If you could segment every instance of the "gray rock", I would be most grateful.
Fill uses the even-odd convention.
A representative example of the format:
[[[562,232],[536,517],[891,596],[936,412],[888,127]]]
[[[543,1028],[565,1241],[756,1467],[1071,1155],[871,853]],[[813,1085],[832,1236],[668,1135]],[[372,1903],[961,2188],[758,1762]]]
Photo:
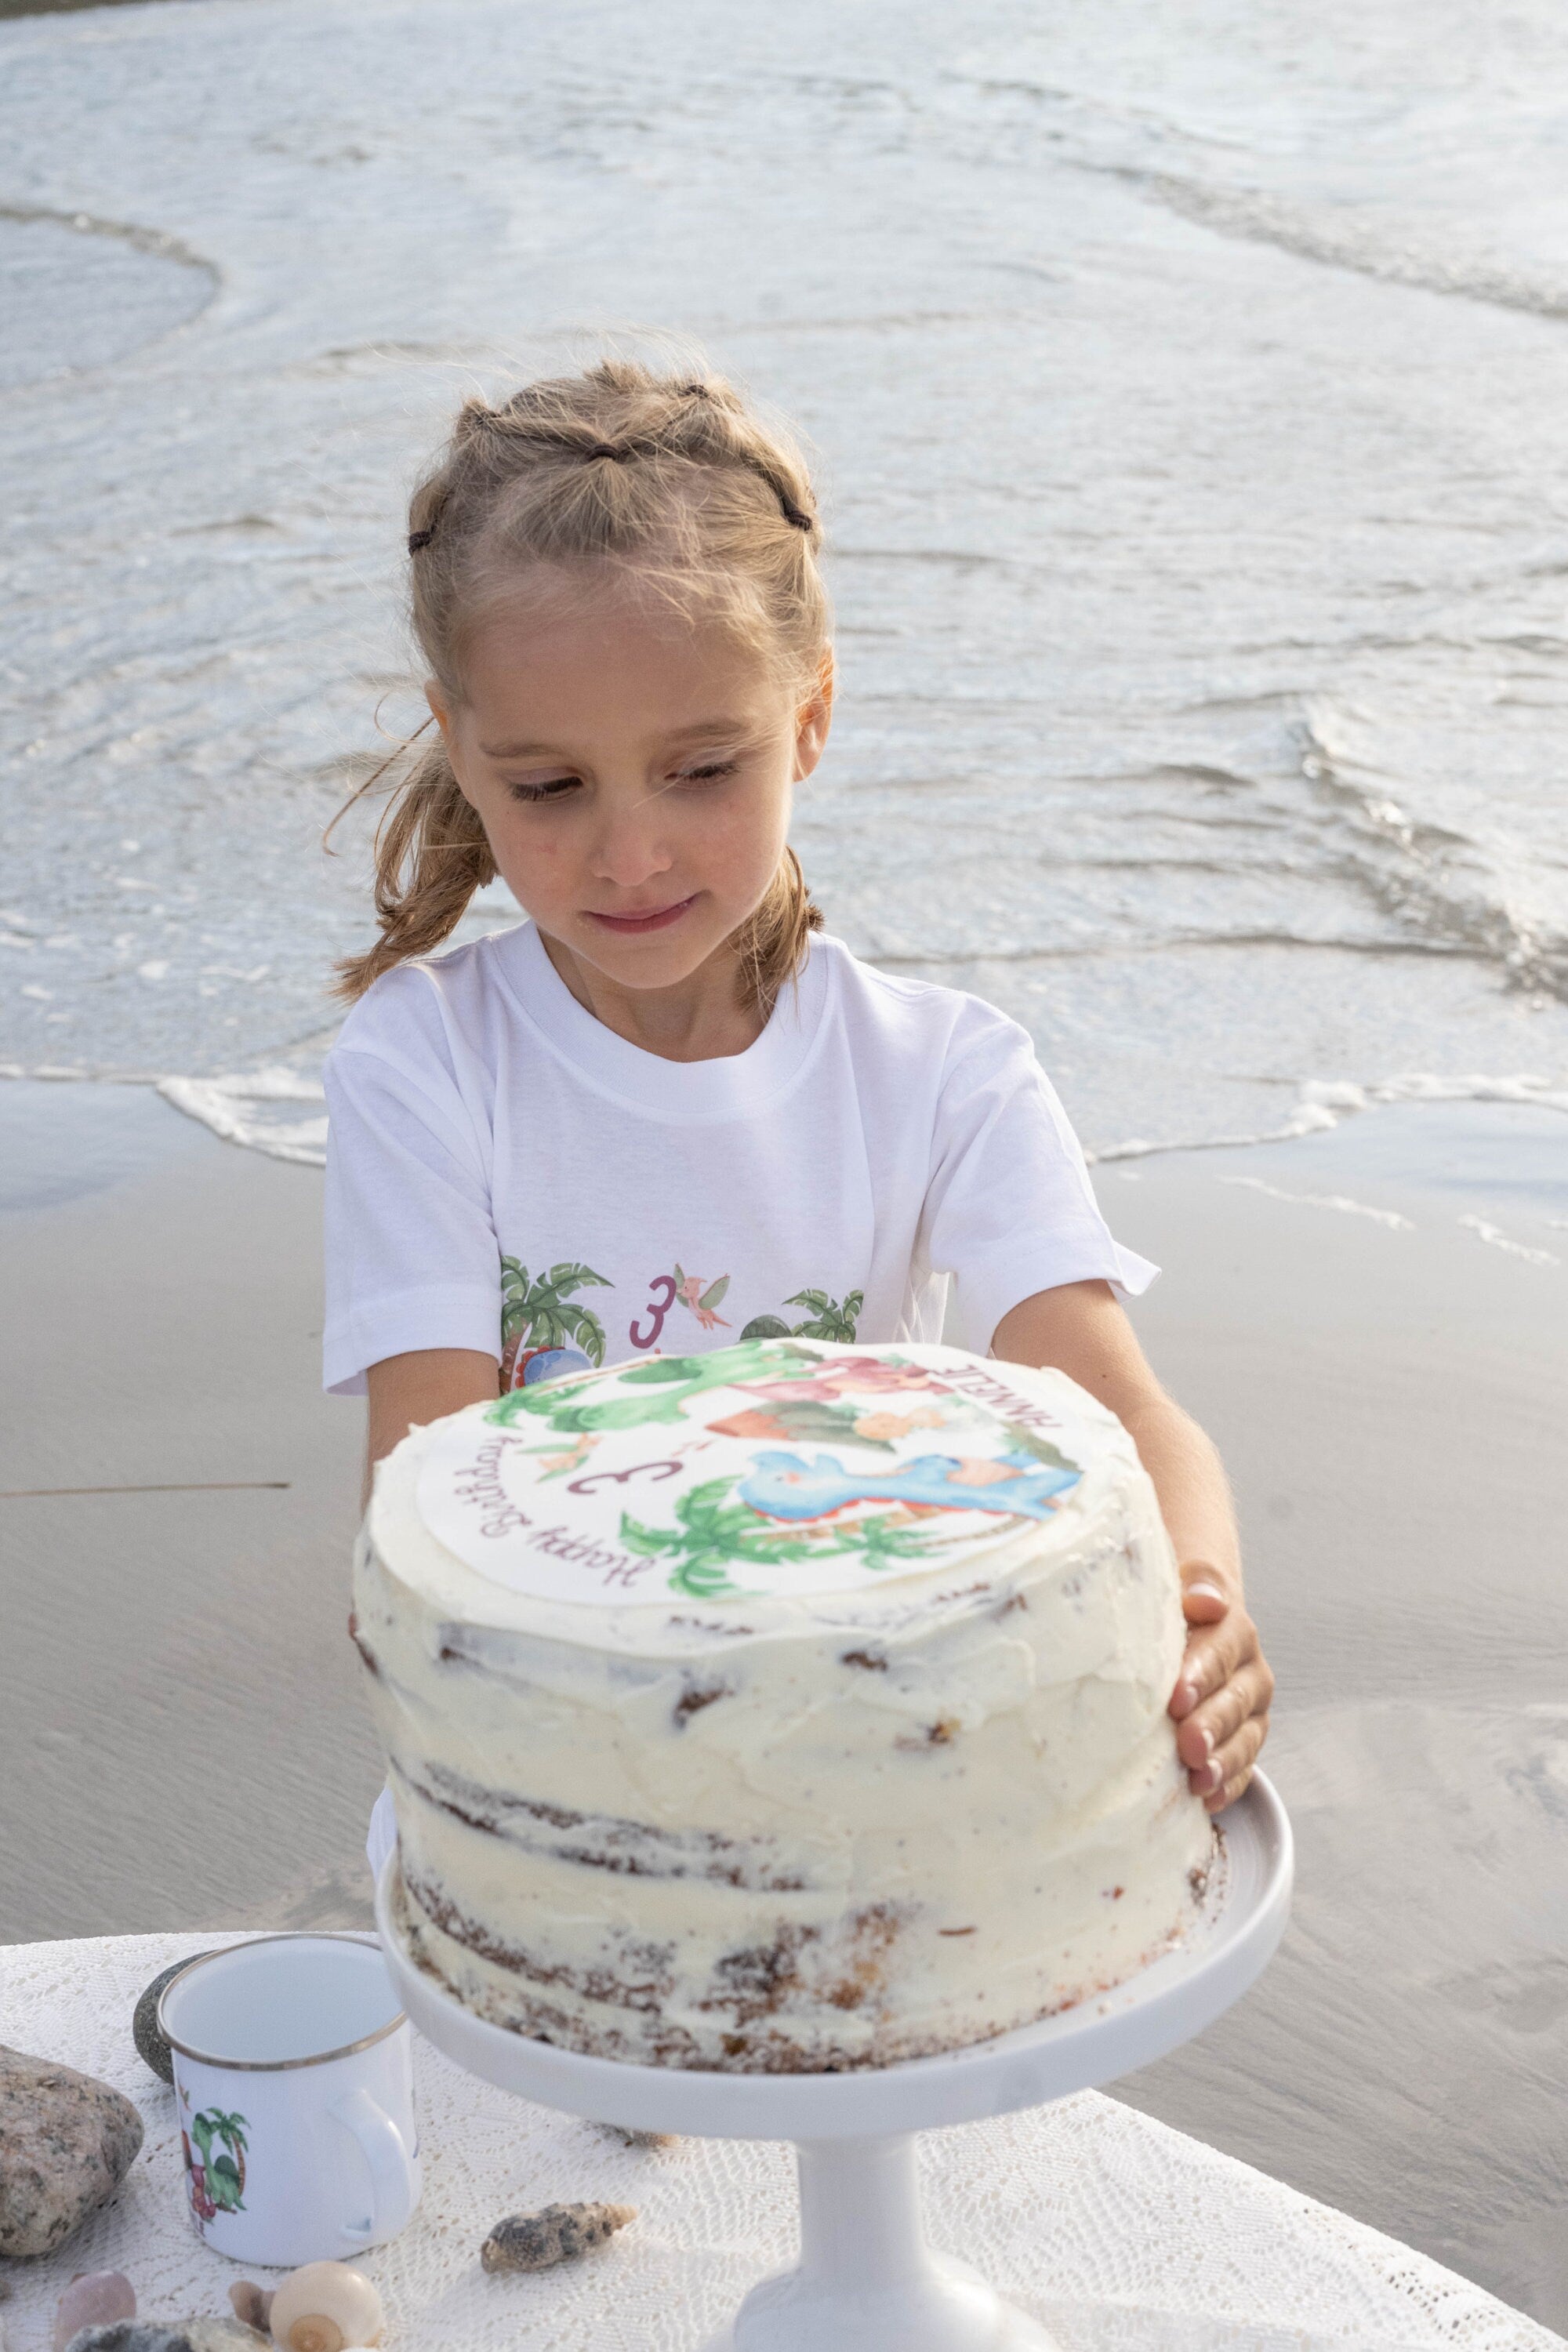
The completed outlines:
[[[0,2046],[0,2256],[28,2259],[51,2252],[64,2242],[85,2219],[115,2194],[143,2141],[142,2121],[132,2103],[108,2084],[62,2065]]]
[[[193,1954],[163,1970],[142,1992],[134,2008],[132,2032],[137,2051],[146,2063],[165,2084],[173,2084],[173,2063],[169,2046],[157,2023],[157,2002],[163,1989],[174,1978],[206,1953]]]
[[[271,2340],[235,2318],[200,2316],[173,2321],[127,2320],[83,2329],[70,2340],[66,2352],[257,2352],[257,2347],[268,2347]]]

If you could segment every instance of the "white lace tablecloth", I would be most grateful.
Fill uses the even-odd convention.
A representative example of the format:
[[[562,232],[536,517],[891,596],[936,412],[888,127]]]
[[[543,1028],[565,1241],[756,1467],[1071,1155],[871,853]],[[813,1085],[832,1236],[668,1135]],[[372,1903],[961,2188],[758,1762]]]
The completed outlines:
[[[1047,2108],[927,2136],[921,2144],[926,2209],[932,2240],[969,2259],[1075,2352],[1548,2352],[1562,2340],[1419,2254],[1109,2098],[1088,2093]],[[692,2352],[728,2316],[750,2284],[795,2252],[793,2157],[784,2144],[684,2140],[660,2151],[627,2148],[608,2133],[477,2083],[421,2042],[417,2056],[427,2182],[422,2210],[400,2241],[362,2259],[387,2305],[386,2352]],[[93,2267],[124,2270],[147,2316],[223,2311],[236,2268],[201,2244],[186,2220],[172,2096],[134,2053],[130,2020],[138,1991],[170,1961],[228,1938],[207,1934],[44,1943],[0,1948],[0,2042],[89,2072],[128,2092],[147,2121],[146,2143],[118,2198],[54,2258],[0,2266],[12,2295],[0,2308],[7,2352],[47,2352],[57,2295],[72,2273]],[[624,2200],[639,2208],[639,2221],[583,2263],[535,2276],[486,2277],[477,2249],[504,2212],[574,2199]]]

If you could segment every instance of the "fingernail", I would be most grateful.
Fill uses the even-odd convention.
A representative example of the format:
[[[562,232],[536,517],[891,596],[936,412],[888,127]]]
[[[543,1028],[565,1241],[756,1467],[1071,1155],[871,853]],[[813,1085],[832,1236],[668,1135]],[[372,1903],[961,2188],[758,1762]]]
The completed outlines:
[[[1197,1702],[1198,1694],[1195,1685],[1189,1682],[1182,1682],[1177,1685],[1173,1696],[1174,1702],[1183,1715],[1188,1713]]]
[[[1223,1776],[1218,1761],[1212,1759],[1194,1773],[1195,1792],[1205,1796],[1215,1793],[1222,1784]]]
[[[1216,1601],[1223,1601],[1225,1598],[1223,1591],[1215,1584],[1205,1581],[1192,1583],[1186,1589],[1189,1597],[1202,1597]]]

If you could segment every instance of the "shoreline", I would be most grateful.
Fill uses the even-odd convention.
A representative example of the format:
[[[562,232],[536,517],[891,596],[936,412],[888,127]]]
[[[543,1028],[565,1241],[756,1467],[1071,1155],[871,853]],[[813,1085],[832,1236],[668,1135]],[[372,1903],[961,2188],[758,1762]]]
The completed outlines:
[[[1221,1444],[1239,1495],[1252,1599],[1281,1684],[1266,1763],[1291,1811],[1300,1848],[1296,1917],[1278,1960],[1248,2000],[1192,2047],[1115,2086],[1118,2096],[1435,2256],[1550,2326],[1568,2326],[1568,2262],[1555,2242],[1556,2151],[1568,2081],[1563,1789],[1568,1785],[1568,1640],[1554,1597],[1567,1492],[1568,1120],[1522,1105],[1390,1108],[1268,1150],[1205,1150],[1101,1166],[1096,1181],[1115,1230],[1167,1268],[1135,1317],[1157,1369]],[[14,1802],[0,1875],[0,1934],[5,1940],[242,1926],[364,1926],[371,1916],[362,1834],[381,1773],[343,1628],[363,1420],[317,1388],[319,1173],[226,1146],[147,1091],[18,1082],[0,1088],[0,1264],[29,1342],[5,1367],[0,1488],[118,1487],[6,1500],[0,1764]]]

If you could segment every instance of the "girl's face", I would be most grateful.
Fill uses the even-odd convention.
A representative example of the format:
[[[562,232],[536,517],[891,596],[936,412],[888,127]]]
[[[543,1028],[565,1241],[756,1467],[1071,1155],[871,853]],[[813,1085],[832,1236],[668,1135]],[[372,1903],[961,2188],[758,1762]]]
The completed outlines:
[[[461,790],[480,818],[500,875],[541,931],[616,986],[637,991],[677,987],[710,960],[763,898],[784,851],[795,783],[815,769],[827,735],[832,675],[825,660],[821,684],[805,702],[715,625],[692,625],[623,591],[588,605],[531,602],[496,613],[471,635],[464,655],[462,702],[450,705],[437,684],[427,689]]]

